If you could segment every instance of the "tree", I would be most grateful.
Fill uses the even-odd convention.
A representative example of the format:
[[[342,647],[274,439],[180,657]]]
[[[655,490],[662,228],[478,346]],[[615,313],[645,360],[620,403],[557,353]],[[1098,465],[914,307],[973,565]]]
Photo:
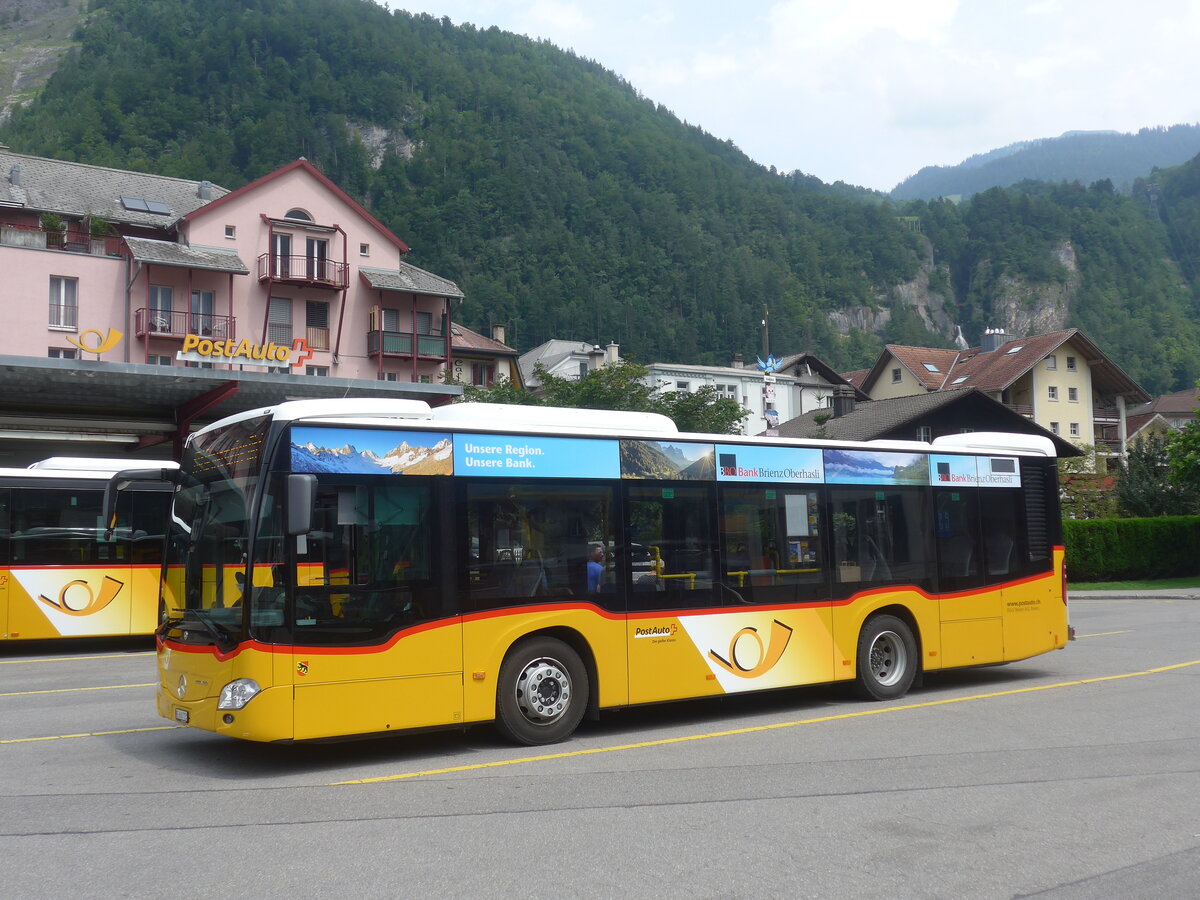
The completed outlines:
[[[543,399],[516,387],[510,381],[501,381],[485,387],[465,386],[462,401],[501,403],[660,413],[672,419],[681,431],[720,434],[740,434],[740,425],[747,413],[736,401],[719,395],[714,387],[707,386],[695,392],[674,391],[659,393],[643,380],[649,373],[646,367],[627,361],[622,361],[595,369],[576,379],[552,375],[539,365],[534,370],[543,387]]]
[[[1172,437],[1166,449],[1168,471],[1167,476],[1173,486],[1182,492],[1194,495],[1200,495],[1200,422],[1193,420],[1184,427],[1181,432]]]
[[[1182,435],[1170,439],[1162,435],[1152,434],[1130,445],[1126,460],[1122,463],[1117,488],[1118,501],[1122,514],[1129,517],[1147,517],[1194,514],[1200,507],[1200,481],[1187,479],[1200,475],[1200,455],[1193,448],[1190,457],[1180,449],[1175,455],[1189,458],[1188,466],[1175,470],[1178,479],[1172,481],[1170,465],[1172,455],[1168,450]],[[1194,448],[1200,445],[1200,430],[1191,439]]]

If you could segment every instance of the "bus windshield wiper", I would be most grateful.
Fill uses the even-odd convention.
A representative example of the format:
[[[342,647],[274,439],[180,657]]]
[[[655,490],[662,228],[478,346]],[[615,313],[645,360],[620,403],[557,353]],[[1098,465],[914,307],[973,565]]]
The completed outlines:
[[[232,635],[224,626],[214,620],[208,612],[193,608],[186,610],[179,621],[184,621],[190,616],[202,624],[213,638],[220,649],[226,649],[232,645]]]

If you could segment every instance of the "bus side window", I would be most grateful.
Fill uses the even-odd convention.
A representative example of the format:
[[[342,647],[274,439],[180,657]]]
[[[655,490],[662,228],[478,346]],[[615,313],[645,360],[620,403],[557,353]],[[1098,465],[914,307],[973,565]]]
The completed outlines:
[[[799,490],[794,487],[724,486],[721,499],[721,531],[723,600],[727,604],[801,601],[814,599],[825,594],[826,573],[820,519],[819,493],[815,490]]]
[[[984,538],[984,548],[986,583],[991,584],[1000,583],[1025,574],[1028,567],[1028,554],[1027,543],[1024,533],[1024,498],[1020,490],[1002,488],[987,490],[986,502],[981,505],[981,525]]]
[[[618,589],[613,564],[613,490],[603,485],[573,485],[511,484],[492,480],[467,483],[462,490],[466,511],[466,545],[461,554],[466,569],[462,581],[468,608],[482,609],[533,598],[589,595],[602,605],[608,605]],[[589,579],[589,561],[596,546],[602,547],[601,571]]]
[[[627,486],[626,514],[629,546],[635,545],[649,552],[651,571],[633,570],[630,609],[670,609],[719,605],[722,591],[715,569],[717,550],[712,521],[712,494],[709,486],[677,485],[669,487]]]
[[[832,488],[830,492],[837,583],[855,582],[910,584],[932,589],[936,565],[928,492],[925,488],[902,486]]]
[[[982,584],[983,555],[981,541],[979,515],[979,488],[944,489],[934,488],[936,514],[936,536],[938,555],[939,590],[948,591],[976,587]]]

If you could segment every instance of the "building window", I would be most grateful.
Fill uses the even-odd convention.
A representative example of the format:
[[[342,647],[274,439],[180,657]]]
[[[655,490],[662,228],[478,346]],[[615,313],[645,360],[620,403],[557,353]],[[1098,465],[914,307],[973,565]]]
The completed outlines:
[[[285,213],[284,218],[308,222],[312,222],[313,220],[310,214],[299,208],[294,208]]]
[[[148,364],[160,366],[169,366],[173,365],[172,357],[168,355],[151,355],[148,359]]]
[[[276,345],[290,347],[292,343],[292,302],[291,298],[271,297],[269,301],[268,322],[268,340]]]
[[[75,359],[79,358],[79,351],[74,348],[48,348],[48,358],[69,359]]]
[[[1071,437],[1080,437],[1080,428],[1079,423],[1069,423],[1069,433]]]
[[[329,373],[329,366],[320,366],[308,365],[306,368],[306,375],[321,377],[328,377]]]
[[[578,376],[580,378],[584,378],[588,373],[588,362],[579,362],[578,367],[579,367]]]
[[[397,382],[400,380],[397,372],[384,372],[384,380],[390,382]]]
[[[382,324],[382,330],[386,332],[398,333],[400,331],[399,322],[399,310],[391,308],[382,308],[380,312]]]
[[[495,379],[495,366],[484,363],[473,363],[471,370],[471,384],[478,386],[484,386],[491,385]]]
[[[77,301],[78,283],[77,279],[57,276],[51,276],[49,282],[49,327],[64,330],[76,331],[78,326],[78,310]]]
[[[307,237],[306,242],[306,278],[310,281],[331,281],[328,263],[328,240]]]
[[[370,256],[370,245],[367,243],[360,243],[360,247],[359,250],[360,256]]]
[[[677,390],[686,391],[690,390],[690,382],[681,380],[677,381],[676,382],[675,386]]]
[[[1056,435],[1060,433],[1060,427],[1059,422],[1050,422],[1050,430]]]
[[[737,384],[716,384],[715,387],[717,392],[720,397],[737,401],[739,394]]]
[[[429,384],[432,383],[432,376],[428,375],[421,375],[419,378],[419,383]]]
[[[432,323],[432,313],[425,311],[416,311],[415,318],[416,334],[429,335],[433,334]]]
[[[900,383],[902,379],[901,368],[893,368],[891,371],[891,377],[892,383]]]
[[[156,285],[151,284],[149,288],[150,331],[154,332],[167,333],[172,332],[173,290],[170,286]]]
[[[313,349],[324,350],[329,350],[329,303],[324,301],[306,301],[306,337],[308,345]]]
[[[291,235],[283,232],[277,232],[272,235],[272,276],[278,278],[289,278],[291,273],[292,253]]]
[[[926,368],[928,372],[940,374],[938,367],[931,363],[925,362],[921,364]]]
[[[213,291],[193,290],[191,296],[192,329],[194,333],[203,335],[224,336],[223,322],[219,333],[217,328],[214,313],[215,307]]]
[[[1076,357],[1072,356],[1066,356],[1066,369],[1072,371],[1076,370]]]
[[[236,226],[232,225],[225,225],[224,229],[225,237],[228,239],[232,239],[236,238]]]
[[[917,440],[928,443],[932,441],[932,427],[927,425],[917,426]]]
[[[1078,394],[1078,387],[1068,387],[1068,400],[1071,402],[1078,402],[1079,399]]]
[[[1052,401],[1056,401],[1059,399],[1057,386],[1052,385],[1048,387],[1048,399]]]
[[[1056,357],[1055,355],[1050,355],[1046,357],[1045,363],[1048,370],[1056,370],[1057,366]]]

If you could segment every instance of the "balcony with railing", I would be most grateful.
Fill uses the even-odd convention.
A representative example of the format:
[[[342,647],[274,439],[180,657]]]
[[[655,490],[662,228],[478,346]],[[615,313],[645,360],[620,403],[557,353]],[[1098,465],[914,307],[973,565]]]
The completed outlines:
[[[141,308],[135,311],[135,333],[138,338],[152,337],[182,340],[186,334],[193,334],[217,340],[235,337],[236,317],[230,316]]]
[[[122,239],[116,235],[94,235],[86,231],[49,229],[37,226],[8,223],[0,223],[0,246],[7,246],[34,249],[53,250],[99,256],[118,257],[122,255]]]
[[[1014,412],[1026,418],[1033,419],[1033,409],[1031,405],[1027,404],[1004,403],[1004,406]]]
[[[411,332],[399,332],[374,330],[367,333],[368,349],[368,357],[374,357],[379,355],[397,357],[413,357],[414,337],[416,341],[416,355],[422,359],[445,361],[448,357],[446,338],[442,335],[432,334],[415,334]]]
[[[258,278],[260,282],[270,281],[287,284],[333,290],[344,290],[348,284],[348,264],[320,258],[301,255],[279,255],[265,252],[258,257]]]

